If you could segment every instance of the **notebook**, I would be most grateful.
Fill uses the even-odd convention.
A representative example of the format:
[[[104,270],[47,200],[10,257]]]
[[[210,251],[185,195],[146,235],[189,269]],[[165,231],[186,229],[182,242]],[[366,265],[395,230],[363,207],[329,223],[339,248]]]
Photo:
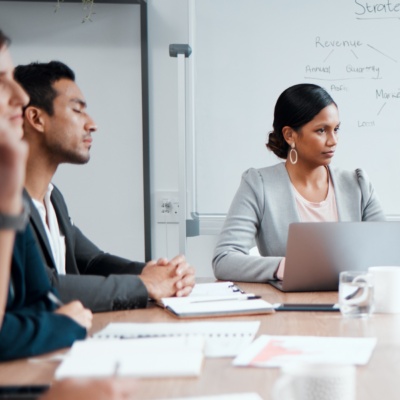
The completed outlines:
[[[176,297],[162,298],[157,304],[163,307],[171,314],[179,318],[222,317],[236,315],[255,315],[275,312],[272,305],[258,296],[251,293],[247,293],[231,282],[216,282],[212,283],[202,283],[196,284],[188,297]]]
[[[162,298],[156,303],[160,306],[165,308],[171,305],[175,305],[177,303],[189,303],[194,300],[198,301],[203,300],[216,300],[224,298],[231,299],[248,298],[246,297],[255,295],[251,293],[247,293],[234,283],[230,281],[222,281],[224,282],[201,283],[196,283],[193,288],[189,296],[183,297],[170,297]]]
[[[179,318],[190,318],[213,317],[239,316],[244,315],[249,315],[270,314],[275,312],[273,306],[268,302],[255,296],[253,298],[245,299],[224,299],[222,300],[218,299],[201,301],[181,302],[177,302],[172,305],[166,306],[166,310],[173,315]]]
[[[285,292],[306,291],[338,291],[338,284],[339,272],[347,270],[367,270],[369,266],[390,265],[400,265],[400,222],[325,222],[323,223],[294,223],[289,226],[284,277],[284,281],[269,281],[270,284]]]

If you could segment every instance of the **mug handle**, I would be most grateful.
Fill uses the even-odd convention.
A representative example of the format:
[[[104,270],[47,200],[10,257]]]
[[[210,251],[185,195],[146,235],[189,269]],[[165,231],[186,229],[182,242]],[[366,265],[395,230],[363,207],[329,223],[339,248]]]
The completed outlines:
[[[363,280],[366,284],[366,286],[362,289],[363,291],[362,296],[358,297],[355,299],[353,299],[354,296],[359,293],[360,288],[357,288],[354,292],[349,295],[345,297],[346,303],[347,304],[351,305],[355,305],[366,300],[368,296],[369,292],[368,280],[369,279],[364,276],[357,276],[357,277],[353,279],[352,283],[355,283],[361,280]]]

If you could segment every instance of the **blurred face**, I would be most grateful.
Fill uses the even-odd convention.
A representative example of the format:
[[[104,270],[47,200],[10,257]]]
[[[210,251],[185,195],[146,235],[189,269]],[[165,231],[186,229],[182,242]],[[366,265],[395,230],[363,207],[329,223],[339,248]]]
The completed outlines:
[[[57,163],[64,163],[83,164],[89,161],[90,157],[90,150],[92,142],[92,134],[97,128],[93,120],[86,111],[86,102],[84,96],[75,82],[67,79],[61,79],[53,84],[53,88],[57,91],[57,95],[53,103],[54,112],[51,116],[46,113],[43,116],[45,122],[44,137],[44,145],[47,147],[48,153]]]
[[[295,132],[293,135],[295,146],[298,154],[299,162],[305,163],[313,166],[328,165],[331,161],[334,155],[338,141],[338,133],[340,124],[338,110],[334,103],[323,109],[309,122],[302,127],[299,132]]]
[[[0,129],[3,129],[16,135],[20,138],[22,138],[23,132],[22,126],[23,122],[22,109],[28,102],[28,96],[14,79],[13,74],[14,67],[7,47],[3,46],[0,50]]]

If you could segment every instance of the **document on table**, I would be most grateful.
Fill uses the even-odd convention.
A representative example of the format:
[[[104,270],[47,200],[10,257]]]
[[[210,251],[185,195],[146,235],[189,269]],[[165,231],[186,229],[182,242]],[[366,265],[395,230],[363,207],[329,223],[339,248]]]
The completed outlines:
[[[196,284],[190,296],[177,298],[178,297],[163,298],[158,304],[164,307],[175,316],[185,318],[190,318],[212,316],[243,315],[273,313],[274,309],[272,305],[251,293],[245,293],[237,286],[231,282],[218,282],[216,283]]]
[[[136,340],[128,339],[124,340],[114,339],[91,339],[75,342],[67,356],[57,369],[55,374],[56,380],[68,377],[94,377],[117,376],[154,377],[200,376],[204,355],[204,339],[200,337],[174,337],[172,338],[152,338]]]
[[[232,300],[233,299],[243,299],[255,295],[251,293],[246,293],[235,284],[232,282],[228,281],[226,282],[200,283],[195,285],[189,296],[183,297],[172,297],[162,298],[157,304],[163,307],[183,303],[189,303],[193,301],[208,301],[226,299]]]
[[[231,394],[227,394],[210,396],[190,397],[179,398],[169,399],[172,400],[262,400],[262,398],[256,393],[235,393]]]
[[[377,338],[328,337],[298,336],[274,336],[262,335],[240,353],[233,361],[233,365],[238,366],[269,367],[280,367],[289,362],[331,363],[365,365],[369,360],[376,345]]]
[[[180,318],[216,317],[219,316],[246,315],[254,315],[274,313],[275,311],[271,304],[261,299],[251,299],[247,300],[220,300],[196,302],[179,302],[166,306],[166,310],[167,310],[174,315]]]
[[[198,322],[176,323],[112,323],[106,326],[104,329],[93,335],[93,338],[108,339],[144,338],[153,337],[203,337],[205,340],[205,357],[234,357],[241,350],[252,342],[259,328],[260,321],[247,321],[245,322]]]
[[[221,296],[230,295],[234,296],[236,295],[245,294],[245,291],[241,289],[238,285],[230,281],[222,281],[224,282],[201,283],[195,284],[189,297],[208,296],[218,295]]]

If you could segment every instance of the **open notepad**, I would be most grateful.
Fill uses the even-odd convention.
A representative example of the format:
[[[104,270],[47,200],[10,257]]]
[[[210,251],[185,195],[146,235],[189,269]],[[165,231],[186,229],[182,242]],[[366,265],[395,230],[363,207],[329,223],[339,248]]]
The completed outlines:
[[[157,304],[164,307],[175,316],[185,318],[189,318],[215,316],[242,315],[257,314],[273,313],[274,309],[272,305],[252,293],[246,293],[231,282],[218,282],[212,283],[195,284],[192,293],[186,297],[175,297],[163,298]]]
[[[56,370],[55,377],[59,379],[70,377],[94,377],[117,376],[154,377],[199,376],[201,371],[204,355],[204,339],[200,337],[174,337],[172,338],[152,338],[136,340],[123,340],[113,339],[97,340],[91,339],[75,342],[64,360]]]
[[[140,338],[159,337],[202,337],[205,341],[205,347],[204,352],[206,357],[231,357],[235,356],[244,348],[252,342],[259,328],[260,321],[242,321],[240,322],[198,322],[176,323],[112,323],[106,326],[104,329],[93,335],[93,338],[108,339],[124,339],[135,338],[141,340]]]

